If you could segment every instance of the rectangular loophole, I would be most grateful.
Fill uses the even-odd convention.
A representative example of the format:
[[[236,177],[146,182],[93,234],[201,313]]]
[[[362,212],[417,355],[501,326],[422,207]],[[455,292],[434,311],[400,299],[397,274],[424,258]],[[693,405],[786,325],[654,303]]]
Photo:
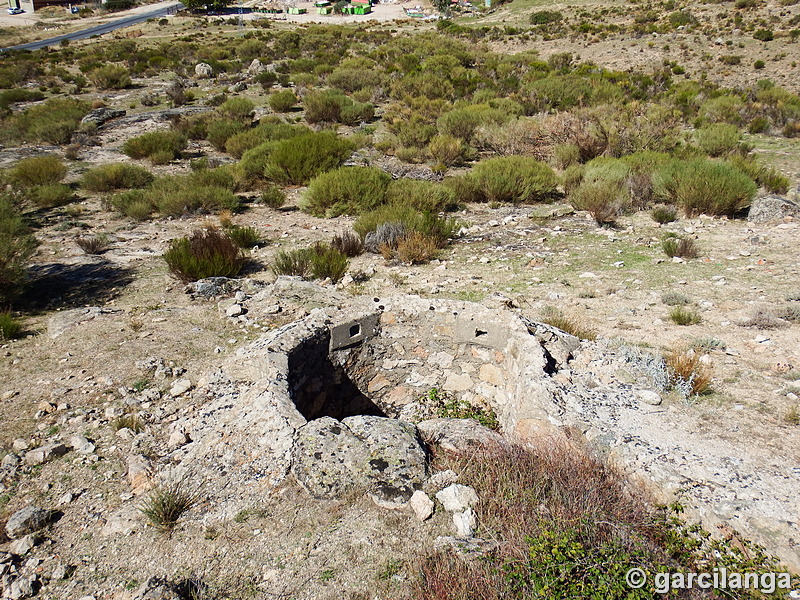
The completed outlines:
[[[349,334],[350,338],[353,338],[361,334],[361,323],[357,323],[349,327]]]
[[[475,338],[488,335],[488,331],[482,330],[480,329],[476,329],[475,332]]]

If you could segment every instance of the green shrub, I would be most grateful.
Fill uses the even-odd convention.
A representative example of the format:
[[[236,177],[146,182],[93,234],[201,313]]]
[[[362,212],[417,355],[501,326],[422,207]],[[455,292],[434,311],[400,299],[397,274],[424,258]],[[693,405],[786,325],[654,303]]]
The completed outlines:
[[[669,313],[670,318],[675,324],[683,326],[694,325],[700,323],[701,319],[700,315],[695,310],[681,306],[674,306]]]
[[[268,98],[268,104],[271,110],[275,112],[284,113],[291,111],[297,103],[297,97],[293,90],[284,90],[271,94]]]
[[[239,205],[239,198],[230,190],[233,184],[231,178],[230,186],[226,186],[226,175],[224,171],[218,174],[213,170],[209,169],[183,176],[167,176],[156,180],[146,192],[145,196],[159,213],[166,216],[180,216],[186,214],[216,212],[222,210],[235,210]]]
[[[252,119],[253,113],[255,106],[253,102],[247,98],[235,97],[226,100],[216,108],[216,113],[224,120],[236,120],[249,123]]]
[[[386,194],[386,202],[392,204],[400,204],[412,207],[423,212],[437,213],[443,211],[453,210],[457,207],[456,194],[453,188],[439,183],[403,178],[391,181]]]
[[[700,128],[695,132],[698,147],[707,154],[715,157],[730,153],[738,147],[741,137],[737,126],[724,123],[714,123]]]
[[[329,245],[319,243],[307,248],[279,252],[274,261],[272,267],[273,272],[278,275],[284,275],[299,276],[305,279],[311,278],[318,279],[329,279],[334,283],[338,282],[346,273],[349,263],[345,254]]]
[[[87,254],[94,255],[100,255],[107,251],[111,246],[108,236],[104,234],[86,237],[78,237],[76,240],[77,245]]]
[[[653,208],[650,214],[655,222],[661,224],[666,224],[677,220],[677,211],[675,207],[670,205],[661,205]]]
[[[310,132],[309,128],[298,125],[291,125],[273,117],[261,119],[257,126],[232,135],[225,143],[225,152],[241,159],[247,151],[257,147],[264,143],[287,139]]]
[[[624,202],[624,194],[620,186],[616,182],[608,180],[598,180],[583,183],[570,194],[570,201],[576,209],[588,211],[597,224],[601,226],[613,224],[622,211]]]
[[[244,263],[244,257],[240,249],[229,237],[219,230],[211,228],[195,230],[190,237],[177,238],[170,241],[169,247],[163,256],[172,274],[182,281],[187,282],[210,277],[235,277],[241,269]]]
[[[266,170],[269,163],[269,159],[278,142],[269,141],[260,144],[244,152],[239,164],[245,176],[250,179],[257,180],[264,179]]]
[[[0,311],[0,341],[18,338],[22,331],[22,326],[19,320],[15,318],[10,311]]]
[[[663,199],[680,207],[689,215],[700,214],[737,216],[748,208],[757,190],[755,182],[739,170],[727,163],[701,159],[673,161],[655,173],[654,186],[657,192]]]
[[[549,202],[557,191],[558,180],[552,169],[545,164],[530,157],[510,156],[490,159],[483,161],[474,167],[471,173],[466,176],[468,180],[467,185],[473,188],[475,197],[480,201],[522,203]]]
[[[314,123],[327,122],[334,123],[339,121],[345,96],[341,92],[334,90],[323,90],[325,91],[309,92],[303,98],[303,104],[305,111],[305,118],[308,123]]]
[[[220,151],[225,151],[227,141],[235,135],[243,132],[247,129],[247,125],[240,120],[226,119],[217,119],[208,123],[207,130],[207,139],[212,145],[216,149]]]
[[[342,233],[335,235],[331,242],[331,247],[337,250],[348,257],[353,257],[358,256],[363,253],[364,249],[363,241],[359,235],[352,231],[346,231]]]
[[[154,131],[127,140],[121,150],[128,156],[135,159],[146,159],[161,161],[165,156],[169,156],[171,160],[179,158],[182,151],[186,148],[187,140],[182,134],[176,131]]]
[[[34,253],[37,243],[21,216],[17,211],[11,199],[3,193],[0,197],[0,307],[8,306],[20,292],[25,279],[25,268],[29,259]]]
[[[661,298],[663,303],[669,306],[686,306],[692,304],[692,300],[684,294],[677,292],[673,290],[670,290],[663,293]]]
[[[294,250],[278,252],[273,261],[272,267],[272,271],[277,275],[295,276],[305,278],[310,274],[310,254],[307,249],[296,249]]]
[[[308,190],[301,203],[301,209],[317,216],[335,217],[344,214],[357,215],[373,209],[385,202],[386,194],[391,178],[386,172],[374,167],[342,167],[335,170],[323,173],[311,180]]]
[[[735,154],[726,159],[729,163],[752,179],[760,186],[766,189],[768,192],[776,194],[784,194],[788,191],[790,184],[790,180],[772,167],[760,164],[756,158],[751,156],[744,157],[740,155]]]
[[[375,232],[380,226],[388,223],[398,225],[404,235],[415,231],[434,239],[439,247],[443,247],[447,244],[449,239],[454,238],[462,224],[454,218],[442,218],[434,214],[420,211],[410,206],[399,204],[388,204],[367,213],[362,214],[354,223],[353,228],[365,241],[369,233]],[[376,248],[369,248],[372,252]]]
[[[58,183],[66,176],[67,168],[59,157],[51,155],[40,156],[24,159],[18,162],[10,172],[10,179],[16,186],[24,188]]]
[[[11,104],[21,102],[38,101],[44,99],[44,95],[41,91],[22,88],[15,88],[11,89],[0,91],[0,114],[8,112]]]
[[[677,257],[682,258],[696,258],[700,254],[694,239],[672,236],[668,236],[662,243],[662,248],[665,254],[671,258]]]
[[[540,10],[530,15],[530,23],[533,25],[542,25],[559,22],[563,19],[563,15],[560,11],[546,10]]]
[[[428,146],[428,153],[433,160],[438,164],[447,167],[457,165],[463,161],[466,149],[461,139],[450,135],[436,135],[430,142]]]
[[[130,189],[147,187],[153,180],[153,175],[146,169],[136,165],[125,163],[111,163],[90,169],[84,174],[81,180],[81,187],[91,192],[107,192],[120,189]]]
[[[252,227],[233,225],[225,228],[225,234],[240,248],[251,248],[261,243],[262,241],[262,237],[258,230]]]
[[[74,197],[73,191],[69,186],[58,183],[51,183],[53,184],[39,185],[26,189],[26,196],[37,206],[41,208],[51,208],[65,205],[73,201]]]
[[[757,29],[753,35],[753,38],[760,41],[767,42],[774,40],[774,33],[772,30],[764,29]]]
[[[285,205],[287,198],[285,192],[279,187],[273,184],[269,184],[262,192],[259,202],[271,208],[278,209]]]
[[[122,66],[116,65],[106,65],[91,71],[88,75],[89,80],[100,90],[118,90],[130,87],[132,82],[128,69]]]
[[[354,125],[362,121],[370,121],[374,116],[374,105],[367,103],[354,102],[352,98],[347,97],[338,90],[324,90],[307,93],[303,98],[303,105],[305,109],[305,118],[308,123],[319,123],[324,122]]]
[[[482,121],[480,114],[474,111],[466,109],[456,109],[441,115],[437,121],[437,127],[440,134],[446,135],[458,138],[468,143],[472,138],[476,130]]]
[[[156,209],[152,202],[144,190],[131,190],[114,195],[108,202],[111,207],[127,217],[140,221],[146,220],[150,218]]]
[[[753,118],[748,126],[749,133],[755,134],[760,133],[764,133],[768,131],[770,127],[770,123],[769,119],[763,116],[758,116]]]
[[[354,144],[348,140],[340,138],[333,132],[325,131],[306,134],[291,139],[278,142],[270,154],[264,174],[267,178],[281,184],[298,185],[307,183],[312,177],[340,166],[350,155],[355,148]]]
[[[64,145],[69,143],[72,135],[77,129],[81,120],[90,111],[90,106],[87,102],[70,98],[55,97],[49,99],[43,103],[29,108],[23,112],[13,115],[3,123],[2,137],[8,139]]]
[[[349,93],[355,92],[366,88],[371,90],[380,86],[383,80],[383,76],[373,68],[363,66],[359,68],[338,67],[327,76],[327,84],[333,88],[339,89]]]

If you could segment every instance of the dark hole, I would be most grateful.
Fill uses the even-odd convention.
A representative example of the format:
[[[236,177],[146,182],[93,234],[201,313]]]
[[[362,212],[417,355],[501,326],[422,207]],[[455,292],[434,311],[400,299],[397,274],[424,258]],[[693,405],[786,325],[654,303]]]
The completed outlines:
[[[483,336],[488,335],[488,332],[480,329],[476,329],[475,332],[475,338]]]
[[[361,332],[361,325],[359,324],[354,324],[356,325],[352,325],[349,329],[349,334],[351,338],[358,336]]]
[[[298,410],[308,421],[326,416],[341,420],[347,417],[356,415],[387,416],[378,405],[362,393],[348,375],[346,366],[357,358],[360,346],[338,352],[333,361],[329,352],[330,334],[326,331],[321,331],[294,349],[288,356],[288,385],[290,395]]]

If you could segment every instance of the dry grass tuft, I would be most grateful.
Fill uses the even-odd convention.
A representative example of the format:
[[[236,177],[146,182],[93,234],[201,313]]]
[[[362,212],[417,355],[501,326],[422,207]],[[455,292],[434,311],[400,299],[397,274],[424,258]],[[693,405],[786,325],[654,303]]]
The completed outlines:
[[[711,369],[704,359],[704,355],[691,349],[687,350],[674,350],[668,353],[663,357],[670,374],[672,384],[679,392],[686,396],[699,395],[709,391],[712,379]]]

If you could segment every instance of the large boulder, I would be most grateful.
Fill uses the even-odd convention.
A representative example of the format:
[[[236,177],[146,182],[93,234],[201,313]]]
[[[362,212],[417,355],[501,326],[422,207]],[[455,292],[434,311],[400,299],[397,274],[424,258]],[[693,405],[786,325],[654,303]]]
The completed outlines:
[[[108,121],[117,118],[127,115],[125,110],[102,107],[90,111],[81,121],[81,125],[92,124],[97,127],[99,127]]]
[[[761,224],[784,220],[783,219],[788,216],[795,217],[800,217],[800,205],[794,202],[780,196],[763,196],[755,199],[750,208],[748,214],[748,221],[754,223]]]
[[[213,70],[212,66],[207,63],[198,63],[195,68],[195,75],[200,78],[211,78],[213,75]]]
[[[330,417],[324,417],[311,421],[299,429],[293,452],[292,470],[296,479],[309,493],[318,498],[337,498],[352,489],[368,491],[379,504],[403,505],[423,483],[427,475],[427,457],[417,437],[416,429],[413,425],[393,419],[367,416],[355,416],[339,421]]]

